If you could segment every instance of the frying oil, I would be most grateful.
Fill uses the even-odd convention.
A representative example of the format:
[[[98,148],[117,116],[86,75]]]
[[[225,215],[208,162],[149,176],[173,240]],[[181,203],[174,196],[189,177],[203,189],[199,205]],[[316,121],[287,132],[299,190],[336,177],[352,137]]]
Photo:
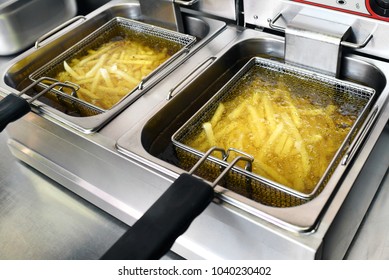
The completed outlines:
[[[254,157],[253,172],[285,186],[307,194],[312,192],[325,172],[365,105],[368,101],[342,88],[302,77],[289,73],[280,72],[258,66],[254,66],[233,85],[213,108],[209,113],[209,117],[203,124],[199,126],[198,133],[186,140],[185,144],[200,151],[204,152],[214,145],[227,149],[232,147],[242,151]]]

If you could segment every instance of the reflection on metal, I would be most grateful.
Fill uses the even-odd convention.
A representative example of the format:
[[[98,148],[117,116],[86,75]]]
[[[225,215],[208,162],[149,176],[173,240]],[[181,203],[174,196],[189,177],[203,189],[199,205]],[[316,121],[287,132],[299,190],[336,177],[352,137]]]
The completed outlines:
[[[178,3],[177,5],[174,0],[140,0],[140,5],[143,17],[149,22],[157,24],[169,29],[183,33],[185,32],[182,18]]]

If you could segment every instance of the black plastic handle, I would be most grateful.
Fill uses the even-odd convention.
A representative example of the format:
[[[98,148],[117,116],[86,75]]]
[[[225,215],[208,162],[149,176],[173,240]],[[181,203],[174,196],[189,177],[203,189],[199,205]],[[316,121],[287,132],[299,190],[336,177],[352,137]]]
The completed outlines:
[[[210,204],[214,197],[214,191],[212,187],[204,181],[189,174],[183,173],[168,189],[147,211],[100,259],[111,260],[154,260],[159,259],[167,253],[177,238],[186,231],[195,218]]]
[[[0,132],[3,131],[6,126],[10,123],[20,118],[26,114],[31,110],[29,103],[23,98],[11,93],[7,95],[4,99],[0,101]]]

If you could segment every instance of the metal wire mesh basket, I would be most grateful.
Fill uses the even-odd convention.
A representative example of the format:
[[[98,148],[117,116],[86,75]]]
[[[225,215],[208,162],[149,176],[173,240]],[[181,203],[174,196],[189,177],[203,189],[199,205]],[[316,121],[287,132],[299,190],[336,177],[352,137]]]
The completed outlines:
[[[94,50],[107,42],[124,39],[123,37],[144,42],[150,47],[157,46],[167,48],[171,53],[171,57],[152,71],[140,81],[139,85],[130,90],[126,95],[116,102],[116,104],[133,94],[137,88],[141,89],[141,85],[151,77],[156,75],[159,71],[165,67],[178,57],[181,52],[185,51],[193,45],[196,41],[195,37],[136,21],[119,17],[115,17],[104,25],[96,30],[84,39],[64,52],[48,63],[31,74],[29,77],[33,82],[42,77],[49,77],[54,78],[59,73],[64,71],[64,61],[85,56],[90,50]],[[56,100],[58,96],[61,96],[61,100],[62,106],[73,108],[77,106],[77,111],[81,112],[81,116],[92,116],[103,112],[110,108],[103,108],[85,101],[80,98],[71,96],[64,99],[64,95],[58,95],[54,90],[45,96],[52,100]],[[137,97],[133,95],[133,100]],[[41,86],[46,87],[43,83]],[[82,87],[82,85],[77,86]]]
[[[289,207],[303,204],[317,196],[327,184],[333,172],[338,165],[348,146],[364,126],[364,122],[371,108],[375,93],[373,89],[288,65],[272,60],[254,57],[191,118],[171,137],[182,169],[188,170],[203,156],[204,152],[191,146],[191,140],[204,133],[204,124],[210,122],[215,115],[221,103],[230,102],[239,96],[245,84],[255,82],[259,79],[265,79],[268,87],[273,91],[276,84],[281,79],[294,97],[316,103],[320,106],[336,105],[341,114],[353,116],[353,123],[349,125],[348,131],[326,167],[322,175],[308,192],[299,190],[287,184],[281,183],[270,176],[260,175],[255,172],[251,172],[240,167],[234,167],[220,185],[237,193],[262,204],[277,207]],[[197,175],[211,181],[228,165],[227,160],[214,157],[210,157],[205,165],[197,171]],[[263,149],[268,138],[256,139],[259,143],[259,149]],[[244,152],[250,154],[247,150],[240,148]],[[238,147],[220,147],[225,149]],[[309,163],[315,165],[315,159]],[[265,94],[260,91],[256,94]],[[266,158],[262,161],[271,160]],[[250,126],[246,122],[245,126]],[[254,164],[256,159],[254,155]]]

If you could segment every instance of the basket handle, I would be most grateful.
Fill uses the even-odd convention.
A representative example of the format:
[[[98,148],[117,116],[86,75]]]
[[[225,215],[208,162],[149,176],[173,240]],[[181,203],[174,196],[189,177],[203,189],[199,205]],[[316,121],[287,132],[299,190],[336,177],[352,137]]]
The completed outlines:
[[[130,229],[103,255],[101,259],[110,260],[128,259],[129,260],[151,260],[159,259],[168,252],[177,238],[187,230],[195,218],[199,216],[207,207],[212,201],[214,197],[214,188],[217,184],[236,163],[241,160],[252,162],[252,159],[242,156],[236,157],[211,185],[199,178],[192,175],[196,170],[208,157],[212,152],[216,151],[221,152],[224,157],[226,154],[222,148],[217,147],[213,147],[204,155],[188,173],[181,174],[167,190],[162,195]]]
[[[28,102],[23,98],[12,93],[8,94],[5,98],[0,101],[0,132],[2,132],[8,124],[12,122],[17,120],[29,112],[30,112],[30,106]]]
[[[100,259],[111,260],[141,260],[160,259],[163,255],[167,253],[177,238],[186,231],[194,219],[210,204],[214,197],[214,193],[213,188],[204,181],[184,172],[168,189],[147,211]]]
[[[209,64],[208,66],[217,58],[215,57],[209,57],[208,59],[204,61],[200,64],[181,81],[178,83],[172,88],[170,90],[166,99],[166,100],[170,100],[174,95],[173,94],[177,89],[179,87],[187,80],[192,76],[194,76],[187,82],[190,82],[194,80],[197,76],[195,76],[193,75],[205,66],[203,65]]]
[[[35,48],[37,49],[40,47],[40,43],[44,40],[48,38],[54,34],[58,32],[71,24],[81,19],[86,21],[86,17],[84,16],[77,16],[75,17],[74,17],[60,25],[48,32],[43,35],[36,40],[35,44]]]
[[[66,83],[56,82],[53,83],[46,88],[35,95],[25,100],[22,96],[24,94],[30,89],[45,80],[52,82],[56,80],[46,77],[42,77],[34,82],[24,89],[17,94],[12,93],[8,94],[5,98],[0,101],[0,132],[2,132],[8,124],[17,120],[25,115],[31,111],[30,104],[41,96],[57,86],[70,88],[75,94],[76,90],[73,86]]]
[[[144,88],[145,83],[147,83],[153,78],[155,78],[156,74],[163,73],[156,82],[157,82],[161,79],[166,75],[170,74],[175,68],[173,66],[169,68],[169,66],[174,65],[179,65],[180,61],[177,62],[177,58],[181,56],[186,55],[188,54],[190,50],[189,49],[185,47],[172,56],[168,61],[166,61],[163,67],[159,67],[151,74],[147,76],[141,80],[137,87],[139,90],[143,90]],[[166,72],[164,74],[163,70],[164,71]]]

